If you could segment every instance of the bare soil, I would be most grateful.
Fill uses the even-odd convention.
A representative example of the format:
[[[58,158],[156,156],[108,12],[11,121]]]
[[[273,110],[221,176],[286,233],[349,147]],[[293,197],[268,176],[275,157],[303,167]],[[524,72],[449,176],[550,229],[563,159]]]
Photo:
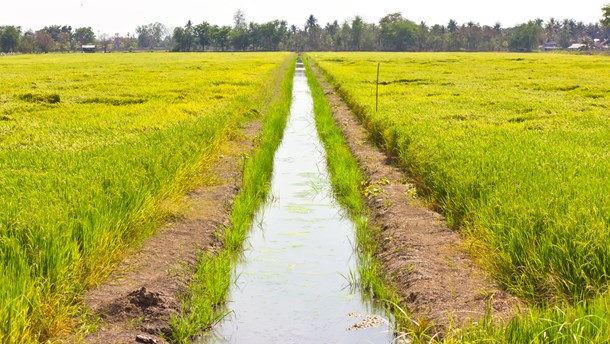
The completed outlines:
[[[241,185],[241,169],[239,165],[239,156],[244,153],[250,154],[254,146],[254,139],[261,127],[260,121],[256,121],[244,130],[241,136],[223,144],[217,157],[203,174],[210,176],[216,181],[213,185],[199,186],[185,197],[182,211],[174,222],[168,223],[156,234],[145,241],[138,251],[127,255],[105,282],[92,290],[83,298],[93,316],[99,317],[100,322],[96,332],[84,338],[85,343],[165,343],[164,336],[170,332],[169,320],[172,314],[179,312],[180,308],[179,294],[192,273],[197,254],[203,250],[215,250],[219,244],[214,234],[229,224],[229,218],[232,202]]]
[[[525,308],[520,301],[501,289],[470,257],[464,242],[458,233],[447,226],[442,215],[427,208],[425,204],[416,198],[413,185],[405,181],[408,176],[393,163],[393,159],[369,141],[367,132],[333,88],[317,70],[313,69],[330,103],[336,123],[342,130],[351,151],[359,163],[369,183],[368,205],[372,211],[373,223],[381,228],[381,238],[377,256],[386,276],[401,296],[414,320],[434,325],[434,330],[442,333],[450,326],[459,327],[482,319],[490,305],[495,317],[506,319],[519,308]]]

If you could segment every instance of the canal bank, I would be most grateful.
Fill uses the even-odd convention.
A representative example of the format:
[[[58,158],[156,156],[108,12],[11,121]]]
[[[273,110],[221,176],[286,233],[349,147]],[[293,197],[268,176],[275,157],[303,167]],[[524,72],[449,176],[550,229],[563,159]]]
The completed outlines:
[[[351,284],[348,276],[357,276],[354,225],[344,213],[333,197],[327,169],[325,152],[317,134],[313,112],[313,102],[302,62],[297,64],[293,85],[293,97],[289,119],[282,142],[275,155],[271,197],[257,214],[242,256],[233,273],[234,283],[229,294],[227,309],[229,313],[225,320],[199,341],[220,343],[255,342],[280,342],[386,343],[392,341],[393,335],[383,310]]]

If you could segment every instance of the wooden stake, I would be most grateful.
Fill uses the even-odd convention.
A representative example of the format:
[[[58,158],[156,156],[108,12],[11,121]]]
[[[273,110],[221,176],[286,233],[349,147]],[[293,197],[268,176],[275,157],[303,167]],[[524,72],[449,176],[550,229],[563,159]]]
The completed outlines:
[[[376,86],[376,112],[378,111],[379,91],[379,79],[380,67],[380,63],[378,63],[377,73]]]

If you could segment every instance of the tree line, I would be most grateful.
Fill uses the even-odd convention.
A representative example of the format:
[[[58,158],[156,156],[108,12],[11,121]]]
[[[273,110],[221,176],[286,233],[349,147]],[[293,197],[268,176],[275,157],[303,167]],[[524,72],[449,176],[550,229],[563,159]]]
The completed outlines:
[[[531,51],[546,43],[551,43],[557,47],[566,48],[577,42],[584,49],[598,49],[607,46],[610,35],[610,4],[602,7],[602,18],[600,22],[587,24],[571,19],[558,20],[554,18],[547,20],[537,19],[509,28],[503,28],[499,22],[492,26],[471,22],[460,24],[452,19],[445,25],[428,25],[424,22],[416,23],[403,17],[400,13],[387,14],[376,23],[369,23],[359,16],[341,23],[335,21],[321,25],[313,14],[309,16],[302,27],[290,25],[285,20],[276,20],[264,23],[246,22],[244,11],[238,10],[234,16],[234,26],[219,26],[204,22],[196,24],[189,21],[182,27],[177,27],[171,30],[159,22],[138,26],[133,35],[95,35],[90,26],[73,29],[69,26],[48,26],[36,31],[29,30],[24,32],[18,26],[0,26],[0,52],[38,53],[79,51],[84,44],[95,44],[105,51],[131,51],[137,49],[153,50],[158,49],[187,52],[194,51],[428,51]]]

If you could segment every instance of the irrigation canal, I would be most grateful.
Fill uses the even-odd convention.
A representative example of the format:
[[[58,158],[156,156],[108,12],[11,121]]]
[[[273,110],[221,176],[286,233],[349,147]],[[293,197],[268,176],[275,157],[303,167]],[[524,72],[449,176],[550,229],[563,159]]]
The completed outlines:
[[[275,154],[274,169],[272,180],[272,196],[257,214],[242,259],[235,268],[228,303],[229,315],[208,335],[199,339],[200,343],[390,343],[394,337],[383,311],[368,298],[349,286],[346,276],[357,271],[356,263],[354,227],[333,198],[325,158],[325,153],[316,130],[313,112],[313,102],[302,63],[298,62],[294,79],[291,111],[282,143]],[[371,324],[378,326],[359,329]]]

